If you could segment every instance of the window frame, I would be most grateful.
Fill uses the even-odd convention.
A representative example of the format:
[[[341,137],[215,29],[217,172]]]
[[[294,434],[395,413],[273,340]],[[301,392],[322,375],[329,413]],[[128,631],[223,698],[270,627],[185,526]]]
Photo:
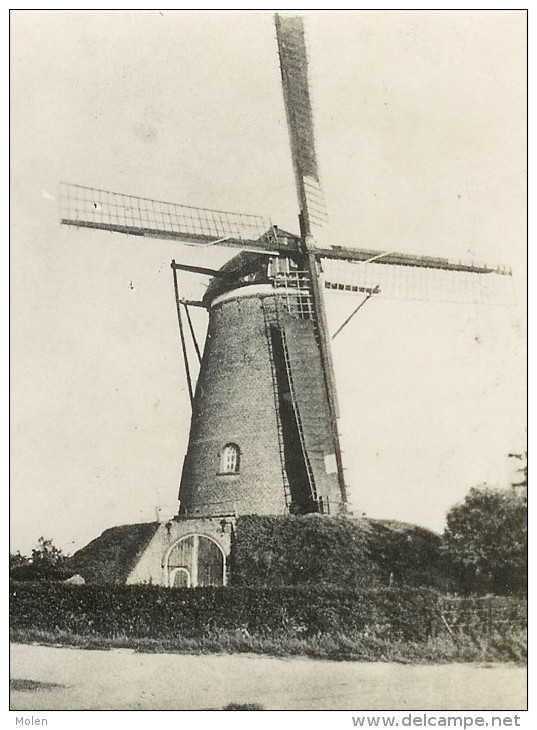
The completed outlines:
[[[237,475],[240,471],[241,451],[239,446],[233,442],[227,442],[222,448],[219,454],[219,466],[218,475]]]

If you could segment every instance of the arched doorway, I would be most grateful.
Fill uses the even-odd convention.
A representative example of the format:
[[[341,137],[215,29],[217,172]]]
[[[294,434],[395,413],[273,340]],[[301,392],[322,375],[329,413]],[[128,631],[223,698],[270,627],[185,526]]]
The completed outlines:
[[[182,567],[174,568],[169,570],[169,582],[171,587],[191,587],[191,579],[190,572],[186,568]]]
[[[184,537],[177,541],[168,552],[165,563],[167,586],[172,587],[222,586],[226,584],[226,558],[223,550],[217,542],[208,536],[193,534]]]

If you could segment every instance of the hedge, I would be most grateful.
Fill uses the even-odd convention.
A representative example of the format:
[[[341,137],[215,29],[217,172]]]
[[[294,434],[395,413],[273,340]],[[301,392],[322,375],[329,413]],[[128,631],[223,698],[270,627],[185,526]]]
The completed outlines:
[[[61,631],[88,636],[151,638],[166,639],[172,636],[201,637],[220,630],[245,631],[251,634],[264,635],[282,631],[298,637],[326,633],[361,634],[389,640],[425,640],[438,613],[439,595],[434,591],[426,589],[374,589],[351,590],[321,587],[252,588],[245,587],[174,589],[152,586],[76,586],[46,583],[12,583],[10,587],[11,626],[15,629],[36,629],[55,632]]]

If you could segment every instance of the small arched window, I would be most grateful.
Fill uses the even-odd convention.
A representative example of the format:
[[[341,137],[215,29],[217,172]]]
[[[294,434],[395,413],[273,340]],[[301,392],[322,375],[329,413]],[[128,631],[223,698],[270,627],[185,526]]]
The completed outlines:
[[[220,474],[234,474],[239,472],[240,464],[240,449],[235,443],[228,443],[222,449],[220,457]]]

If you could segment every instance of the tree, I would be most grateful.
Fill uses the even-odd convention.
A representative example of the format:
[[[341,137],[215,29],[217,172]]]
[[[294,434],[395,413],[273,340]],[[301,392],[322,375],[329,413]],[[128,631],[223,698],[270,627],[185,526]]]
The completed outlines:
[[[10,552],[9,565],[10,572],[13,568],[17,568],[21,566],[26,565],[31,561],[27,556],[21,554],[19,550],[15,553]]]
[[[35,565],[39,564],[44,565],[48,565],[52,567],[60,567],[64,559],[64,557],[61,549],[55,547],[51,539],[46,539],[40,536],[37,547],[32,550],[31,562]]]
[[[62,552],[62,550],[54,546],[52,540],[40,536],[37,547],[32,550],[31,558],[26,558],[19,553],[14,556],[10,556],[10,578],[16,580],[31,581],[54,580],[61,580],[69,576],[73,573],[67,569],[66,559]]]
[[[515,489],[519,488],[521,496],[527,498],[528,476],[527,455],[527,451],[520,453],[509,453],[509,458],[517,460],[521,462],[521,466],[516,470],[519,475],[518,481],[511,483],[511,488]]]
[[[503,490],[482,487],[472,488],[462,504],[454,506],[447,515],[447,523],[442,540],[441,550],[450,565],[455,576],[466,589],[490,590],[497,592],[524,591],[527,587],[527,505],[525,497],[512,488]]]

